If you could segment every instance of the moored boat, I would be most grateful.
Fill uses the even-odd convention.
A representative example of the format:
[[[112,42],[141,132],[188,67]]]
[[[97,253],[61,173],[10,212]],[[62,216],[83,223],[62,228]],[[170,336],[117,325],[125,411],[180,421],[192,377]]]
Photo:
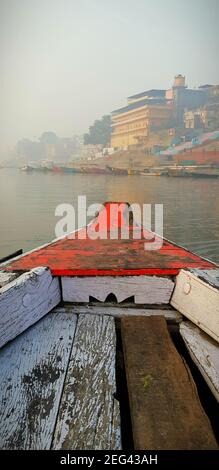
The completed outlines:
[[[126,169],[119,168],[108,166],[107,167],[107,168],[111,174],[116,175],[128,175],[128,170]]]
[[[53,165],[52,167],[52,171],[55,173],[62,173],[63,171],[62,167],[58,165]]]
[[[109,171],[107,167],[101,167],[97,165],[93,164],[94,165],[85,165],[81,167],[81,171],[82,173],[95,174],[109,174]]]
[[[173,167],[172,168],[168,168],[167,172],[167,176],[179,177],[186,176],[186,170],[184,168],[180,167],[181,168]]]
[[[81,168],[68,166],[62,166],[62,171],[65,173],[70,173],[68,174],[76,173],[80,173],[82,172]]]
[[[27,172],[33,171],[32,167],[28,166],[30,165],[25,165],[19,168],[21,169],[19,170]]]
[[[189,176],[191,176],[195,178],[211,178],[215,179],[219,178],[219,173],[202,172],[199,172],[193,171],[189,173]]]
[[[105,207],[87,227],[0,265],[0,309],[2,321],[0,331],[0,447],[6,449],[121,449],[127,446],[127,433],[134,442],[134,449],[218,449],[213,426],[199,400],[190,364],[183,359],[174,339],[178,335],[196,360],[199,369],[209,387],[209,400],[214,387],[219,390],[218,378],[219,369],[216,357],[219,351],[218,302],[219,297],[218,284],[219,271],[216,265],[146,230],[131,217],[127,227],[129,237],[121,238],[122,230],[127,224],[130,206],[116,203],[106,203]],[[98,226],[99,238],[91,238],[88,234],[96,232]],[[192,332],[191,323],[200,333]],[[151,249],[153,243],[157,243],[157,249]],[[132,418],[127,427],[128,415]],[[212,401],[218,397],[215,391]]]
[[[141,171],[139,174],[142,176],[161,176],[163,173],[160,171],[155,172],[153,171],[146,171],[148,172],[144,171]]]
[[[26,165],[25,165],[19,169],[22,171],[31,172],[47,172],[48,170],[48,169],[45,165],[41,164],[38,164],[30,163]]]

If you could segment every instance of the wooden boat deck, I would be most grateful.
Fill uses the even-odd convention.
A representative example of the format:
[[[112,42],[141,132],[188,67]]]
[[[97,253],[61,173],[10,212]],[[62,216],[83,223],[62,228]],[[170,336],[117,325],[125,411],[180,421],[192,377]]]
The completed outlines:
[[[120,440],[120,423],[119,406],[113,396],[116,390],[115,375],[115,364],[116,342],[114,319],[108,316],[80,315],[73,314],[68,310],[57,308],[32,327],[0,350],[0,449],[119,449],[121,445]]]
[[[122,449],[120,404],[117,400],[116,365],[117,344],[116,337],[115,320],[113,316],[97,314],[101,307],[93,307],[91,312],[83,313],[82,307],[57,307],[37,323],[0,350],[0,449],[87,449],[117,450]],[[132,421],[132,430],[135,449],[218,449],[217,444],[208,419],[199,401],[195,385],[189,372],[176,350],[168,334],[164,317],[158,316],[151,311],[151,316],[135,316],[122,318],[122,336]]]
[[[121,214],[118,221],[117,210],[118,204],[114,203],[106,203],[107,218],[102,210],[87,228],[82,229],[77,232],[27,254],[16,260],[10,262],[4,269],[14,271],[23,271],[32,269],[39,266],[46,266],[50,268],[52,274],[56,276],[116,276],[151,275],[160,275],[165,276],[178,274],[179,270],[186,267],[205,269],[206,268],[214,268],[215,264],[203,259],[196,255],[164,239],[163,244],[159,250],[153,251],[145,249],[145,244],[153,242],[155,238],[154,234],[145,230],[136,224],[131,223],[129,227],[129,239],[114,239],[110,238],[110,234],[115,230],[120,230],[127,219],[127,205],[123,203],[121,206]],[[106,239],[99,239],[93,240],[86,236],[87,231],[97,227],[99,232],[106,235]],[[158,236],[157,240],[162,240]],[[138,239],[134,238],[138,235]],[[148,239],[144,239],[146,235]]]

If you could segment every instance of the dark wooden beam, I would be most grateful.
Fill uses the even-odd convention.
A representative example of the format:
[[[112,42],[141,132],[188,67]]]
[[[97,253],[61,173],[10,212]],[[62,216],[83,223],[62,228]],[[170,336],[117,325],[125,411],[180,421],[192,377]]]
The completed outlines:
[[[161,317],[139,317],[121,318],[121,326],[127,382],[128,387],[134,442],[135,449],[142,450],[148,449],[165,450],[214,449],[218,448],[210,423],[200,403],[195,383],[187,366],[175,348],[168,331],[165,319]]]

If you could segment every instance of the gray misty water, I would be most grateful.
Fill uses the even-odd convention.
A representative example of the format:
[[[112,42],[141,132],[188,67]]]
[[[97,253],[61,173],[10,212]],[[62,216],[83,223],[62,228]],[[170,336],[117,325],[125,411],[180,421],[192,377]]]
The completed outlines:
[[[120,176],[38,173],[29,174],[18,170],[10,169],[0,169],[0,258],[21,248],[25,251],[43,244],[55,238],[55,225],[57,221],[55,214],[55,209],[58,204],[65,203],[72,204],[77,209],[77,195],[87,195],[87,205],[109,201],[128,201],[132,203],[164,204],[164,236],[169,239],[215,262],[219,262],[219,180],[202,179],[132,176]]]

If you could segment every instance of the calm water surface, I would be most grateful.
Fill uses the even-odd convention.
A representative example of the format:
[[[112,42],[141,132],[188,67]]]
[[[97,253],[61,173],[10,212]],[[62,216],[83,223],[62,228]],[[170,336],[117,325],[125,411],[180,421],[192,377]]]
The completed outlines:
[[[164,236],[169,239],[184,246],[201,255],[219,263],[219,180],[201,179],[200,180],[181,178],[130,176],[80,175],[27,173],[12,169],[0,169],[0,258],[22,247],[25,252],[55,238],[55,225],[57,221],[54,210],[59,203],[71,203],[77,209],[77,195],[87,195],[87,204],[109,200],[122,201],[128,201],[132,203],[160,203],[164,204]]]

